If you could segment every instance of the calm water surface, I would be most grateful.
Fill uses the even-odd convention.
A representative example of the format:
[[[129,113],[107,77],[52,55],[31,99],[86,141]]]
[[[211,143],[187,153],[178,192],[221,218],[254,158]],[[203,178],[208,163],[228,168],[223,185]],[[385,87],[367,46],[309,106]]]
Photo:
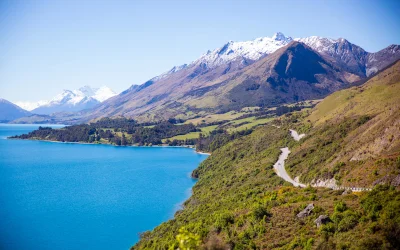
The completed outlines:
[[[138,233],[148,230],[171,218],[180,205],[190,194],[190,189],[194,184],[194,180],[190,178],[190,172],[207,157],[185,148],[139,147],[117,147],[105,145],[88,145],[18,140],[6,140],[7,136],[25,133],[37,129],[37,125],[0,125],[0,249],[28,249],[32,250],[63,249],[73,250],[78,249],[129,249],[138,239]]]

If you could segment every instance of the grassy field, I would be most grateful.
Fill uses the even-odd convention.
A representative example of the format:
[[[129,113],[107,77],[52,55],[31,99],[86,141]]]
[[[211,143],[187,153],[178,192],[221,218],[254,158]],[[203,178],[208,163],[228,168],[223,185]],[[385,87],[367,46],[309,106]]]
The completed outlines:
[[[214,130],[219,126],[215,125],[211,125],[213,126],[209,126],[201,128],[201,132],[192,132],[184,135],[180,135],[176,136],[166,139],[163,140],[163,142],[165,142],[169,139],[170,141],[177,140],[195,139],[199,137],[200,133],[204,134],[202,135],[207,135],[212,131]]]
[[[244,130],[253,128],[259,125],[263,125],[266,124],[274,119],[275,118],[268,118],[256,119],[256,117],[249,117],[244,119],[236,120],[231,122],[231,125],[234,124],[236,125],[245,122],[249,122],[247,123],[237,127],[232,127],[227,129],[229,133],[236,132]]]
[[[214,130],[218,128],[218,127],[226,129],[230,133],[246,130],[247,129],[251,129],[257,126],[266,124],[274,119],[272,118],[266,118],[258,119],[254,116],[251,117],[244,118],[242,119],[232,120],[220,125],[213,125],[201,128],[201,132],[192,132],[184,135],[180,135],[169,138],[168,139],[172,141],[175,140],[179,140],[194,139],[199,137],[200,133],[206,136],[210,134]],[[212,118],[214,122],[217,119],[226,120],[222,118],[228,117],[232,118],[236,115],[230,114],[221,114],[223,115],[217,114],[219,115],[211,115],[211,120]],[[166,138],[163,142],[167,142]]]
[[[188,120],[184,123],[192,123],[196,125],[204,123],[208,124],[209,123],[223,121],[229,121],[234,120],[238,118],[243,115],[247,114],[252,113],[258,110],[258,107],[247,107],[249,108],[245,108],[240,111],[231,111],[226,113],[220,114],[212,114],[201,117]]]

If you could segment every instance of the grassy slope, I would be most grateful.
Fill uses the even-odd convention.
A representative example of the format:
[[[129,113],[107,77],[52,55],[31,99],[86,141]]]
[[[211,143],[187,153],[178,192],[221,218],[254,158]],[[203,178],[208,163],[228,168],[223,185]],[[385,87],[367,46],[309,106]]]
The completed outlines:
[[[305,120],[299,127],[304,129],[308,135],[305,139],[291,148],[292,153],[289,158],[287,169],[295,176],[301,175],[301,181],[308,182],[315,178],[325,179],[334,177],[344,186],[359,186],[363,187],[370,186],[375,181],[386,176],[392,178],[399,174],[400,136],[400,61],[392,67],[384,71],[363,85],[334,93],[321,102]]]
[[[134,249],[175,249],[180,246],[175,236],[188,236],[187,232],[179,234],[179,229],[183,227],[192,234],[188,238],[199,237],[198,248],[209,249],[396,249],[400,244],[400,192],[389,188],[377,187],[373,192],[343,195],[338,191],[308,188],[304,189],[295,188],[284,182],[273,172],[272,166],[278,157],[280,147],[289,146],[292,152],[288,161],[290,171],[295,174],[302,174],[302,180],[310,180],[316,177],[329,177],[333,173],[346,185],[370,185],[372,181],[382,176],[381,171],[386,174],[397,174],[400,168],[398,142],[398,97],[393,93],[398,93],[398,76],[400,62],[370,81],[364,87],[344,90],[329,97],[314,109],[309,117],[305,111],[281,118],[281,128],[270,126],[259,127],[251,134],[231,142],[213,153],[193,174],[200,178],[193,189],[193,195],[185,203],[185,208],[177,213],[174,219],[160,225],[151,232],[145,232]],[[316,207],[310,217],[300,220],[295,215],[311,201]],[[288,128],[294,128],[301,132],[307,132],[308,136],[300,142],[294,142],[288,133]],[[319,229],[315,227],[313,220],[321,214],[327,214],[333,221]],[[360,160],[358,150],[369,145],[370,153],[362,153]],[[378,150],[374,147],[377,142],[384,146]],[[379,169],[376,175],[371,165]],[[351,177],[358,173],[358,179]],[[383,92],[382,98],[376,95]],[[357,160],[349,161],[355,156]],[[385,144],[386,137],[389,143]]]

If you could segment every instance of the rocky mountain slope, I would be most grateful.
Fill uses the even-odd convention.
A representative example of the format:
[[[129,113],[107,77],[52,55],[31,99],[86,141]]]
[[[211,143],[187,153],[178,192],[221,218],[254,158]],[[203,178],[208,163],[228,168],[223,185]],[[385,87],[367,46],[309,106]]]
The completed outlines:
[[[251,134],[232,141],[217,150],[192,173],[198,180],[193,189],[193,193],[173,219],[160,225],[153,230],[141,234],[141,240],[131,249],[182,249],[186,247],[193,249],[375,249],[397,249],[400,244],[400,137],[399,114],[400,61],[368,80],[364,85],[340,91],[327,97],[311,111],[296,112],[282,116],[272,124],[260,127]],[[282,147],[288,147],[292,150],[284,166],[293,177],[299,176],[303,183],[309,183],[316,179],[333,179],[347,186],[370,187],[372,191],[354,194],[347,191],[322,188],[304,188],[296,187],[277,176],[273,169]],[[298,141],[293,139],[289,133],[292,128],[307,135]]]
[[[396,61],[400,58],[400,45],[391,45],[386,48],[375,53],[370,53],[358,46],[349,42],[348,40],[342,38],[336,39],[331,39],[314,36],[306,38],[296,38],[295,40],[306,44],[319,53],[334,60],[339,65],[352,73],[363,77],[370,76]]]
[[[71,112],[78,111],[86,109],[91,108],[104,101],[111,97],[117,95],[111,89],[105,86],[98,88],[92,88],[89,86],[85,86],[81,88],[76,90],[65,90],[50,100],[49,101],[27,102],[17,102],[18,106],[25,108],[35,114],[40,114],[44,115],[53,113],[58,112]]]
[[[311,49],[297,42],[292,42],[291,44],[249,65],[243,66],[242,61],[229,62],[229,65],[223,64],[210,69],[203,63],[196,64],[178,71],[155,81],[151,80],[143,85],[136,86],[105,102],[89,113],[89,119],[105,116],[121,116],[141,118],[144,120],[163,119],[189,113],[197,113],[202,111],[215,112],[222,112],[227,110],[249,106],[275,105],[313,98],[320,98],[336,90],[346,87],[349,83],[359,79],[357,75],[349,73],[338,67],[331,61],[320,56]],[[289,66],[287,70],[283,67]]]
[[[291,102],[308,98],[319,98],[374,73],[400,58],[399,45],[393,45],[376,53],[370,53],[344,39],[330,39],[315,37],[293,39],[285,36],[281,33],[277,33],[271,38],[265,37],[246,42],[229,42],[220,48],[208,52],[193,62],[176,67],[165,73],[152,79],[141,85],[134,85],[119,95],[106,101],[85,115],[81,121],[86,121],[106,116],[116,116],[134,117],[140,120],[147,121],[165,119],[179,115],[185,118],[201,113],[216,112],[223,110],[242,107],[246,105],[274,105],[284,102]],[[296,60],[296,65],[311,63],[312,70],[302,76],[296,75],[301,73],[295,70],[288,74],[278,70],[270,65],[273,60],[268,57],[276,59],[278,51],[294,40],[306,44],[321,56],[307,57],[307,62],[300,63]],[[323,59],[323,69],[316,65]],[[296,83],[289,84],[295,78]],[[271,86],[276,89],[270,91]],[[277,84],[278,79],[282,85]],[[327,72],[326,67],[330,68]]]
[[[18,118],[30,115],[31,113],[8,101],[0,98],[0,122],[6,122],[11,121]]]

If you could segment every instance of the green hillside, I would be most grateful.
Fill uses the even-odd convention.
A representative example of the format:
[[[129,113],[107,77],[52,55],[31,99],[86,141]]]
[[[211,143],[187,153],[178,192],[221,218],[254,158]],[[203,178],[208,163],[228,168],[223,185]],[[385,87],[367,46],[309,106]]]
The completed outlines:
[[[400,99],[400,61],[363,85],[338,92],[328,97],[312,110],[288,114],[273,122],[275,126],[268,125],[257,128],[253,133],[230,142],[217,150],[192,173],[199,179],[193,189],[193,194],[184,204],[183,210],[178,211],[173,219],[160,225],[150,232],[141,233],[141,239],[132,249],[353,249],[397,249],[400,245],[400,193],[399,189],[400,159],[400,115],[399,111]],[[286,170],[294,177],[299,176],[301,181],[305,183],[317,180],[335,179],[342,186],[373,187],[373,192],[347,193],[324,188],[295,188],[277,176],[272,167],[279,155],[281,147],[289,147],[292,152],[286,163]],[[295,216],[311,202],[315,206],[309,216],[302,219]],[[287,130],[292,129],[308,134],[299,142],[294,141]],[[321,215],[329,216],[329,222],[318,228],[313,221]]]

